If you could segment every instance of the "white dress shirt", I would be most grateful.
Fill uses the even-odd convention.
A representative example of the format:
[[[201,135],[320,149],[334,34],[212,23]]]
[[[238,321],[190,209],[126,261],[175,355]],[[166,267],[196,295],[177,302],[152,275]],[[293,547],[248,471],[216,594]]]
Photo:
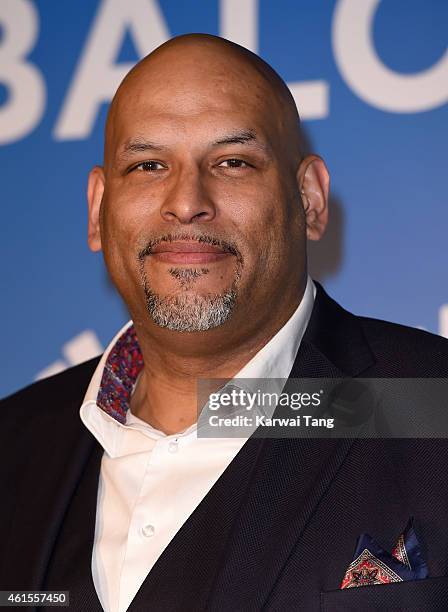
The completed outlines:
[[[125,612],[156,561],[175,535],[231,462],[248,438],[198,438],[196,424],[177,434],[166,435],[133,414],[126,406],[125,423],[110,415],[97,403],[105,365],[118,341],[132,325],[131,320],[117,334],[105,351],[95,371],[80,410],[81,420],[103,447],[97,503],[96,522],[92,561],[92,576],[99,599],[105,612]],[[283,327],[237,374],[234,378],[288,378],[312,311],[316,289],[309,277],[301,303]]]

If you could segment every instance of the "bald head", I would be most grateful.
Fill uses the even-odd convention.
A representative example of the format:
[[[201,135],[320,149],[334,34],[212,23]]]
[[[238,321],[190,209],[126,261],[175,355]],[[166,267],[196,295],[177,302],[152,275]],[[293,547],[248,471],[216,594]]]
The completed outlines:
[[[160,46],[134,66],[119,86],[110,106],[106,124],[104,165],[107,166],[118,143],[119,125],[123,115],[138,113],[144,99],[151,101],[159,108],[175,103],[180,113],[194,111],[193,105],[213,94],[216,98],[227,99],[231,107],[252,107],[261,113],[263,123],[296,167],[301,158],[300,120],[294,100],[287,86],[278,74],[265,62],[255,54],[241,46],[222,38],[206,34],[188,34],[173,38]],[[181,92],[183,94],[181,102],[175,96]]]

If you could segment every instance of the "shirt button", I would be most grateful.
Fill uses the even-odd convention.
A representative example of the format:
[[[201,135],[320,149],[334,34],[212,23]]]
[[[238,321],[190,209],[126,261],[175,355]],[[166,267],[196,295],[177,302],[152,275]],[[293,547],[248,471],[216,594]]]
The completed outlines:
[[[155,530],[154,526],[150,524],[145,524],[147,525],[142,526],[141,531],[142,535],[146,537],[150,537],[154,535],[155,531]]]
[[[177,453],[179,445],[177,440],[175,441],[171,441],[168,446],[168,451],[171,453]]]

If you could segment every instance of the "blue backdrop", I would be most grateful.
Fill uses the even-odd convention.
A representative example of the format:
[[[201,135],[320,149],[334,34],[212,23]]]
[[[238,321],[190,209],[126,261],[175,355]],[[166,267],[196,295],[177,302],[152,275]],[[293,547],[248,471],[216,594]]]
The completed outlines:
[[[273,65],[288,83],[299,105],[310,147],[324,157],[332,175],[332,224],[324,240],[311,248],[311,270],[335,298],[352,311],[419,327],[448,336],[447,234],[448,214],[446,195],[448,116],[448,58],[447,45],[448,3],[444,0],[201,0],[93,0],[86,2],[39,0],[2,0],[0,7],[0,145],[2,213],[2,352],[0,395],[7,394],[39,377],[62,369],[99,353],[127,318],[126,311],[107,280],[101,255],[89,252],[86,242],[86,179],[89,168],[102,160],[102,136],[107,105],[118,83],[135,61],[172,35],[197,31],[219,34],[251,48]]]

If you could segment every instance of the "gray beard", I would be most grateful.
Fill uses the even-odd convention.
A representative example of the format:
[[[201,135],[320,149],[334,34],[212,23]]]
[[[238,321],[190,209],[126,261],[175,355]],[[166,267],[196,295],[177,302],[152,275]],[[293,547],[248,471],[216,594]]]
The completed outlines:
[[[161,327],[175,331],[188,332],[205,331],[222,325],[232,314],[237,298],[236,284],[240,276],[240,270],[238,270],[235,280],[231,288],[222,294],[199,295],[187,293],[162,297],[151,290],[143,272],[142,277],[147,310],[154,323]],[[178,280],[182,290],[189,290],[194,284],[194,280],[200,276],[208,273],[208,269],[204,268],[197,269],[171,268],[169,271],[172,276]]]
[[[161,297],[146,287],[145,292],[147,310],[154,323],[161,327],[175,331],[186,332],[205,331],[222,325],[231,315],[236,302],[236,292],[233,288],[223,294],[207,295],[200,295],[182,294],[173,296]]]

